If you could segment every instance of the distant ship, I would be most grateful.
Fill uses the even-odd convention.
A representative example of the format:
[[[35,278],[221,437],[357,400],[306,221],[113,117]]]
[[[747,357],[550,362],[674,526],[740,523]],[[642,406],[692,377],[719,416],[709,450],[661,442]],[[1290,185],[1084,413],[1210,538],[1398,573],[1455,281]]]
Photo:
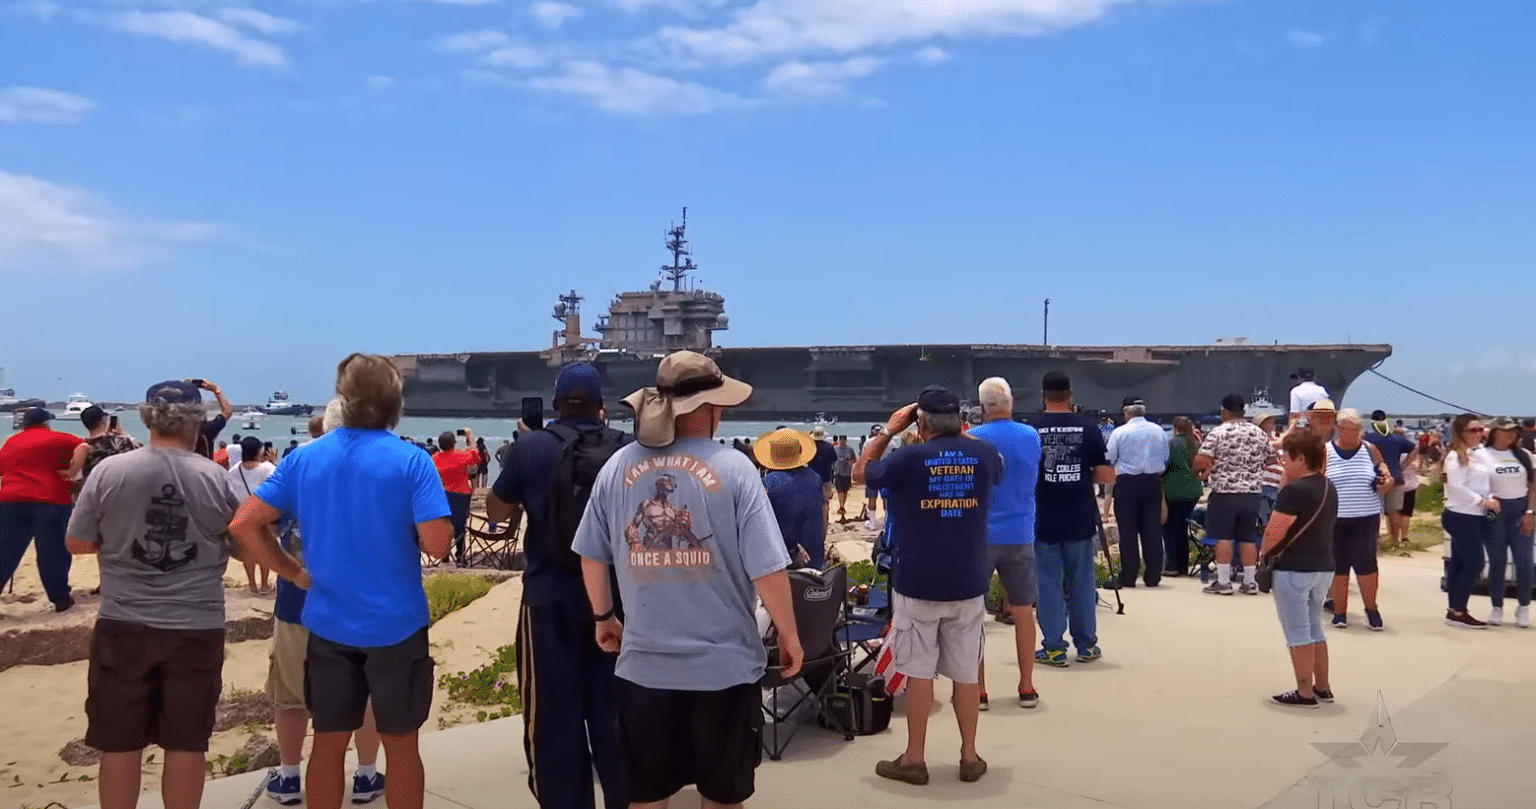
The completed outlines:
[[[314,406],[297,404],[290,401],[288,393],[284,391],[278,390],[273,393],[269,401],[258,409],[263,415],[294,416],[302,416],[307,417],[313,414]]]
[[[681,224],[668,229],[666,244],[673,262],[662,268],[664,278],[646,290],[620,293],[593,327],[600,337],[583,336],[580,308],[584,298],[574,291],[560,297],[552,315],[562,324],[547,350],[394,356],[405,377],[405,414],[420,417],[519,417],[523,397],[550,397],[557,368],[571,361],[591,361],[600,369],[615,419],[629,415],[615,401],[638,388],[654,385],[657,364],[668,353],[686,349],[712,355],[724,372],[754,385],[752,398],[730,412],[733,418],[759,420],[834,418],[843,421],[882,421],[929,385],[944,384],[969,399],[982,379],[1002,375],[1014,385],[1018,412],[1037,410],[1041,376],[1058,369],[1072,378],[1078,405],[1085,410],[1118,412],[1124,396],[1142,397],[1155,417],[1213,412],[1226,393],[1247,391],[1289,391],[1298,369],[1309,368],[1337,402],[1342,402],[1352,382],[1392,354],[1390,345],[1255,345],[1240,337],[1202,346],[1062,346],[1021,344],[875,345],[727,348],[714,346],[713,332],[729,329],[722,295],[686,283],[697,268],[688,249],[686,209]]]
[[[14,389],[3,387],[0,391],[0,412],[10,412],[37,407],[45,407],[46,403],[43,399],[35,398],[22,399],[16,397]]]

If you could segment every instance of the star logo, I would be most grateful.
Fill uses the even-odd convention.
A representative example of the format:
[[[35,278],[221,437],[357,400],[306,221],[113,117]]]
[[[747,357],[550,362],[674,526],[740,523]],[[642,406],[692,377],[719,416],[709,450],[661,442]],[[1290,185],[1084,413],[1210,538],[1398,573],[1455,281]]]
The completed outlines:
[[[1358,741],[1342,742],[1315,742],[1311,745],[1342,768],[1362,768],[1362,759],[1377,757],[1401,759],[1395,767],[1407,769],[1415,768],[1426,761],[1448,745],[1443,742],[1418,742],[1402,741],[1397,737],[1382,695],[1378,691],[1374,726],[1369,728]]]

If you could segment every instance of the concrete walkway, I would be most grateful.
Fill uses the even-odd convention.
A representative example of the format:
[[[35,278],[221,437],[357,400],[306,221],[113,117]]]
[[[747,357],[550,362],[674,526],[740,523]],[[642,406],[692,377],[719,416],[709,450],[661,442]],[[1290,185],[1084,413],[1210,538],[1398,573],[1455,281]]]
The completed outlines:
[[[753,807],[927,807],[941,800],[952,806],[1082,809],[1397,807],[1391,788],[1421,789],[1424,806],[1508,809],[1536,805],[1536,630],[1461,631],[1444,625],[1438,554],[1410,559],[1384,558],[1382,603],[1387,632],[1365,632],[1357,609],[1350,629],[1328,631],[1338,703],[1311,711],[1267,705],[1267,696],[1292,688],[1292,675],[1270,597],[1202,595],[1198,580],[1175,578],[1156,590],[1127,590],[1125,615],[1098,611],[1103,661],[1036,673],[1043,704],[1032,712],[1017,707],[1008,696],[1016,674],[1010,627],[988,623],[988,668],[993,709],[982,717],[981,750],[992,769],[980,783],[963,785],[957,778],[958,737],[947,704],[935,709],[930,736],[930,786],[912,787],[875,777],[874,762],[899,754],[906,735],[900,710],[890,732],[849,742],[812,726],[803,730],[782,762],[763,762]],[[520,743],[520,722],[516,718],[423,736],[431,809],[532,807]],[[1374,724],[1379,693],[1398,741],[1448,743],[1416,768],[1392,767],[1405,754],[1360,759],[1366,766],[1344,770],[1311,745],[1358,741]],[[238,809],[261,781],[250,774],[209,783],[203,807]],[[673,805],[698,806],[691,789]],[[140,807],[159,809],[158,796],[146,795]],[[1474,597],[1473,612],[1485,613],[1487,598]]]

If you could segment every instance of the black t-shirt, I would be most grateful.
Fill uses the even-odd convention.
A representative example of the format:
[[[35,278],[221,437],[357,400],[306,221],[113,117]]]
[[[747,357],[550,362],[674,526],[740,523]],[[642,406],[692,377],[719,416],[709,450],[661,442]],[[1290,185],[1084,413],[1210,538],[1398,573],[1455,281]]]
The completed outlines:
[[[549,494],[561,441],[557,435],[546,430],[538,430],[523,435],[508,449],[502,469],[492,489],[496,497],[506,503],[521,504],[527,517],[527,524],[522,544],[527,565],[522,578],[524,591],[523,602],[533,607],[573,599],[587,599],[581,573],[565,567],[550,555],[544,541],[549,513]],[[603,425],[598,421],[559,421],[581,431],[601,429]],[[634,437],[625,434],[621,439],[621,445],[629,443]]]
[[[1279,492],[1274,508],[1274,512],[1294,516],[1297,520],[1289,531],[1289,536],[1295,536],[1276,560],[1275,569],[1300,572],[1325,572],[1334,570],[1333,537],[1338,508],[1337,491],[1323,474],[1313,474],[1294,482]],[[1295,534],[1306,525],[1304,533]]]
[[[833,482],[833,472],[836,461],[836,450],[829,442],[817,440],[815,457],[807,464],[820,478],[823,484]]]
[[[1093,418],[1072,413],[1040,413],[1027,420],[1040,434],[1042,456],[1036,498],[1036,542],[1057,543],[1092,538],[1097,530],[1097,511],[1094,478],[1096,467],[1109,465],[1105,440]]]
[[[199,439],[197,443],[196,452],[206,458],[212,458],[215,442],[227,423],[227,419],[220,413],[206,422],[200,432]]]

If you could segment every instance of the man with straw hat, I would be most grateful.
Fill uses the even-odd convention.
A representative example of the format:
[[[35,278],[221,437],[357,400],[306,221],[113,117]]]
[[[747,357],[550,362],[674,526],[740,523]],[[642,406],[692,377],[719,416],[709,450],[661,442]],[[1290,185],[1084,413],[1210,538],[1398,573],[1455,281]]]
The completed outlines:
[[[724,375],[711,358],[683,350],[661,360],[655,385],[623,399],[634,411],[637,441],[614,453],[597,478],[572,548],[579,554],[600,648],[616,654],[621,743],[628,796],[633,804],[663,803],[688,784],[696,784],[706,806],[740,804],[753,795],[760,735],[763,720],[759,685],[768,663],[756,622],[754,595],[761,598],[778,632],[782,675],[790,678],[799,672],[804,655],[796,630],[787,573],[790,560],[756,467],[744,454],[712,439],[726,409],[743,403],[753,392],[750,385]],[[626,609],[624,624],[615,617],[610,567]]]
[[[783,428],[761,435],[753,446],[754,456],[759,464],[770,471],[764,478],[764,484],[787,550],[797,564],[819,570],[823,568],[825,561],[826,521],[822,518],[823,488],[820,476],[810,465],[817,453],[816,440],[796,430]]]

